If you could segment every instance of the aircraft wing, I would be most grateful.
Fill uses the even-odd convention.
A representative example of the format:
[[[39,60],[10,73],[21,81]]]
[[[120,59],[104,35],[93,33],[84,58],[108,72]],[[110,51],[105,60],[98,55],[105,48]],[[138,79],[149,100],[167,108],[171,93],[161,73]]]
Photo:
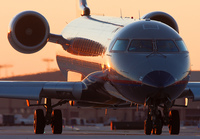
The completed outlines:
[[[82,90],[82,83],[80,82],[33,82],[31,81],[27,82],[21,81],[0,81],[0,97],[5,98],[22,99],[35,100],[39,100],[43,97],[50,98],[59,98],[77,100],[75,99],[80,99],[81,94]]]
[[[76,106],[77,105],[81,107],[87,106],[92,107],[113,107],[117,108],[126,107],[131,107],[132,103],[124,100],[123,98],[112,94],[107,92],[105,88],[104,87],[105,82],[103,81],[101,82],[86,78],[86,79],[80,82],[49,82],[45,81],[41,82],[37,81],[0,81],[0,98],[24,99],[27,100],[36,100],[40,102],[41,102],[42,98],[59,99],[61,100],[72,101],[76,102]]]
[[[200,101],[200,82],[189,82],[186,88],[179,98],[181,98],[185,97],[186,98],[190,98],[194,100],[192,101]]]

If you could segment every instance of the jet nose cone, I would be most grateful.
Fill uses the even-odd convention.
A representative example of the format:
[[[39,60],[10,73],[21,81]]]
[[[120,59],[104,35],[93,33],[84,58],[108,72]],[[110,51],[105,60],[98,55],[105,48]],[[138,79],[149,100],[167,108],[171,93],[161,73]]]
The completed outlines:
[[[153,71],[149,73],[143,78],[143,81],[142,79],[143,84],[150,86],[159,88],[163,88],[173,84],[174,82],[175,84],[175,80],[174,78],[170,73],[163,71]]]

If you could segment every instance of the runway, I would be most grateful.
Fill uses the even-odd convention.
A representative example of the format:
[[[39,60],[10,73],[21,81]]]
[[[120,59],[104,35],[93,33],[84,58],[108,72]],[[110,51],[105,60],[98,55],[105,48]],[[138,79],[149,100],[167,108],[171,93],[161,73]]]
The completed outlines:
[[[169,135],[168,128],[166,127],[163,128],[163,132],[162,135],[152,135],[148,136],[144,135],[144,131],[142,130],[123,130],[111,131],[109,126],[79,126],[75,127],[67,126],[63,129],[63,133],[60,135],[54,135],[51,133],[51,129],[48,125],[45,129],[45,133],[42,135],[35,135],[33,131],[33,127],[31,126],[14,126],[8,127],[10,126],[6,126],[4,127],[0,127],[0,139],[56,139],[106,139],[148,139],[170,139],[189,139],[200,139],[200,128],[199,130],[196,126],[186,127],[181,127],[180,135],[176,136],[173,136]]]

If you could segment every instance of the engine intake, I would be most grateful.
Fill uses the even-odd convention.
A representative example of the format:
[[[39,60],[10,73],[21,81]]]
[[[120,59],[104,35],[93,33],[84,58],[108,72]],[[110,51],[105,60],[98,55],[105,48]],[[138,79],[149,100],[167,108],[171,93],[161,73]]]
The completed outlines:
[[[33,53],[38,51],[44,47],[48,40],[50,32],[49,25],[45,17],[38,13],[34,11],[25,11],[20,13],[14,17],[10,24],[8,36],[9,41],[13,48],[20,52],[25,53]]]
[[[174,18],[170,15],[164,12],[156,11],[157,12],[152,12],[147,14],[142,17],[142,19],[146,19],[150,18],[148,19],[159,21],[165,24],[166,24],[171,27],[179,33],[179,30],[178,25]]]

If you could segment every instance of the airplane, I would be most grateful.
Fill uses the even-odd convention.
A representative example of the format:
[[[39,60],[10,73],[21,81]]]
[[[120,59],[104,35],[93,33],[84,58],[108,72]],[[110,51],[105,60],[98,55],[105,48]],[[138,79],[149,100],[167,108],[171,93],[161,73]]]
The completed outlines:
[[[130,108],[135,104],[143,105],[148,107],[147,119],[144,122],[144,134],[149,135],[154,134],[158,135],[162,134],[162,129],[163,125],[168,125],[170,135],[178,135],[180,131],[180,124],[179,111],[170,109],[175,105],[175,100],[179,98],[188,98],[196,101],[200,101],[200,83],[196,82],[189,82],[190,74],[191,73],[189,52],[183,40],[179,34],[178,24],[172,16],[165,12],[157,11],[148,13],[138,20],[130,18],[99,16],[90,15],[90,9],[87,4],[87,0],[80,0],[81,16],[68,24],[60,35],[51,33],[48,22],[43,15],[34,11],[24,11],[16,15],[11,21],[8,35],[8,39],[13,48],[22,53],[28,54],[38,52],[49,42],[61,45],[62,51],[57,54],[57,62],[60,69],[64,76],[67,77],[69,71],[74,71],[82,75],[82,80],[75,82],[40,82],[34,81],[30,82],[26,81],[0,81],[0,98],[6,98],[23,99],[27,101],[27,106],[42,106],[46,109],[45,114],[42,109],[36,109],[34,113],[34,134],[43,134],[46,125],[51,125],[53,134],[62,134],[62,115],[61,110],[54,108],[60,105],[68,103],[72,106],[83,107],[106,108]],[[56,104],[51,103],[54,98],[60,101]],[[30,101],[37,101],[37,104],[30,104]]]

